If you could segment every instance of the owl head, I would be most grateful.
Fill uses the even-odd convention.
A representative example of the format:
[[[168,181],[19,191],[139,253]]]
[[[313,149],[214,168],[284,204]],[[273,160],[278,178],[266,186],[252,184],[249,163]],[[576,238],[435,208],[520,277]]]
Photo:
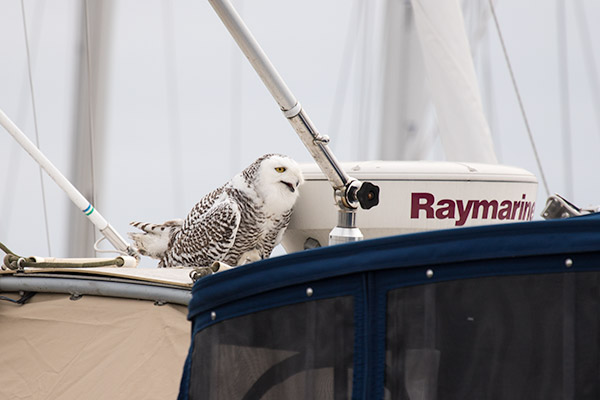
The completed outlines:
[[[272,212],[284,212],[292,208],[299,194],[298,188],[304,181],[300,168],[294,160],[286,156],[277,154],[267,154],[259,159],[244,171],[249,173],[253,177],[247,176],[247,181],[252,183],[254,189],[264,202],[266,206],[270,208]]]

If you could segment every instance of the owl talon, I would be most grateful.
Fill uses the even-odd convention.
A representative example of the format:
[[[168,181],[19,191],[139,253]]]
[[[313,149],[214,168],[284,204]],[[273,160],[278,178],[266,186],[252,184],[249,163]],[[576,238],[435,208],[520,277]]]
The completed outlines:
[[[192,281],[196,282],[197,280],[202,278],[213,274],[214,272],[212,268],[210,267],[197,267],[193,268],[189,275],[192,280]]]
[[[259,250],[255,249],[254,250],[248,251],[242,254],[239,259],[237,265],[239,266],[262,260],[263,258]]]

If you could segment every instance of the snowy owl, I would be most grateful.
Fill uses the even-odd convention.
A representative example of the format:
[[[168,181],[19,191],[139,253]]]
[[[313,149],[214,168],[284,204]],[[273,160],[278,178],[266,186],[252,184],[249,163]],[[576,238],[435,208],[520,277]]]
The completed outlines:
[[[134,222],[130,224],[144,232],[128,233],[140,253],[160,260],[158,267],[206,267],[217,261],[233,266],[240,265],[269,257],[274,247],[279,244],[290,220],[292,209],[299,194],[298,188],[303,182],[302,173],[297,163],[286,155],[268,154],[261,157],[224,185],[205,195],[192,209],[185,220],[173,220],[160,224]]]

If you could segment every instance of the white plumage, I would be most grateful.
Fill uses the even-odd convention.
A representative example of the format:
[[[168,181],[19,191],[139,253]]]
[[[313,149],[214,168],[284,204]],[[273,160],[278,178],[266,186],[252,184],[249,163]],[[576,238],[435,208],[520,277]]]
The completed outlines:
[[[269,154],[261,157],[227,183],[204,196],[192,209],[185,220],[174,220],[159,224],[134,222],[130,224],[144,232],[128,233],[141,254],[160,259],[159,267],[183,266],[188,267],[207,267],[217,260],[229,265],[240,265],[269,257],[274,247],[280,243],[284,232],[289,223],[293,206],[298,196],[298,188],[303,182],[302,173],[296,162],[287,156],[273,154]]]

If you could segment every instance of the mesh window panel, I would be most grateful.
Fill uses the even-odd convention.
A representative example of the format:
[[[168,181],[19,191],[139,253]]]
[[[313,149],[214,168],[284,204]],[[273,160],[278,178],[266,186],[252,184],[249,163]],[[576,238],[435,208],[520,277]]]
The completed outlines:
[[[191,369],[190,398],[217,400],[253,399],[293,400],[298,399],[350,399],[352,391],[354,332],[354,317],[353,298],[349,296],[313,301],[275,308],[223,321],[198,332],[194,339]]]
[[[600,399],[599,321],[600,317],[599,273],[595,272],[479,278],[391,290],[388,295],[386,352],[385,399],[429,400],[468,399],[503,399],[507,400],[530,399]]]

